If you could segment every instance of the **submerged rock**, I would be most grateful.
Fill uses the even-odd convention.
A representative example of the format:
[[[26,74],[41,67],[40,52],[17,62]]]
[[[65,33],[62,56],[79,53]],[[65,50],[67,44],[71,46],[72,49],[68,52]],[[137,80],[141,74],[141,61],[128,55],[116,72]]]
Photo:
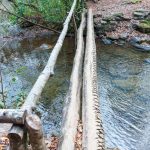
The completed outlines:
[[[112,40],[105,38],[102,39],[102,40],[105,45],[111,45],[112,44]]]
[[[144,60],[144,62],[150,64],[150,58],[148,58]]]
[[[39,47],[35,48],[35,50],[34,51],[40,50],[38,51],[43,50],[47,50],[52,48],[54,46],[47,44],[43,44]]]
[[[134,37],[130,39],[130,44],[135,47],[139,49],[136,50],[143,51],[150,51],[150,46],[149,42],[150,40],[148,39],[143,39],[138,37]]]
[[[113,85],[118,88],[125,91],[130,91],[135,89],[138,81],[138,79],[133,77],[131,77],[127,79],[120,79],[112,80]]]

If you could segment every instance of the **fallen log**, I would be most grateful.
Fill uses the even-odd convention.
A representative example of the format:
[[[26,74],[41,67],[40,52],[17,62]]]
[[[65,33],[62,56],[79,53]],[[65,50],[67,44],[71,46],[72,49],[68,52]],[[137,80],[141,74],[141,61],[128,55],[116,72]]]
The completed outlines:
[[[9,123],[20,124],[24,124],[26,115],[26,111],[19,109],[1,109],[0,112],[0,123]]]
[[[36,106],[37,101],[38,101],[45,86],[50,76],[54,74],[54,69],[58,55],[62,47],[65,37],[67,33],[69,24],[73,14],[76,6],[77,0],[74,0],[70,11],[65,21],[63,29],[53,50],[52,51],[47,64],[42,72],[35,83],[29,94],[26,99],[24,105],[23,103],[22,109],[27,110],[27,111],[29,114],[33,112],[32,111]],[[10,133],[11,131],[12,130],[16,130],[13,128],[17,128],[17,126],[15,125],[11,128]],[[16,148],[11,150],[20,150]],[[23,128],[21,134],[23,135]],[[20,142],[21,144],[21,141]]]
[[[102,124],[101,115],[99,110],[100,106],[99,105],[98,88],[97,83],[96,54],[96,47],[94,35],[93,18],[92,9],[89,9],[88,12],[88,22],[87,29],[86,48],[84,64],[83,83],[83,90],[82,94],[83,98],[82,108],[82,112],[83,132],[83,149],[86,150],[103,150],[105,149],[104,140],[104,134]]]
[[[84,47],[84,43],[83,34],[86,22],[85,15],[85,10],[82,15],[82,20],[80,26],[78,30],[77,39],[77,48],[75,56],[74,61],[72,72],[70,80],[70,85],[69,90],[66,97],[65,102],[65,106],[63,112],[62,131],[62,136],[61,136],[59,145],[58,150],[73,150],[75,147],[75,143],[77,128],[78,123],[80,114],[80,107],[81,95],[82,77],[82,67],[83,63]]]
[[[43,133],[42,124],[40,118],[36,115],[28,115],[26,119],[26,126],[29,134],[29,138],[32,148],[32,150],[46,150],[46,147]]]

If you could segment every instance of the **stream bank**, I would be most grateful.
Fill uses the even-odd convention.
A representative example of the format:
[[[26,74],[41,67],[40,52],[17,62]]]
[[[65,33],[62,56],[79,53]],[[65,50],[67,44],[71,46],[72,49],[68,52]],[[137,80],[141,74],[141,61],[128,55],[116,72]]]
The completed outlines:
[[[94,16],[95,30],[96,34],[104,43],[108,45],[114,43],[118,44],[119,45],[124,45],[125,43],[129,43],[135,47],[142,51],[150,51],[150,5],[149,0],[136,0],[138,1],[130,0],[101,0],[96,3],[89,1],[87,3],[87,7],[92,7],[94,11]]]

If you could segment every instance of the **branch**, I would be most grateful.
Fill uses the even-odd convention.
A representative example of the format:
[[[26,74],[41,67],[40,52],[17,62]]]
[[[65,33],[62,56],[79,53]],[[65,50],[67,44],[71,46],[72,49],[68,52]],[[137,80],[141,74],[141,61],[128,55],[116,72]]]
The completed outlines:
[[[31,23],[42,28],[47,29],[54,32],[58,34],[60,34],[60,32],[56,30],[42,25],[37,23],[35,23],[23,17],[17,15],[11,12],[2,4],[5,8],[6,10],[0,8],[0,10],[4,12],[17,17],[21,19]]]

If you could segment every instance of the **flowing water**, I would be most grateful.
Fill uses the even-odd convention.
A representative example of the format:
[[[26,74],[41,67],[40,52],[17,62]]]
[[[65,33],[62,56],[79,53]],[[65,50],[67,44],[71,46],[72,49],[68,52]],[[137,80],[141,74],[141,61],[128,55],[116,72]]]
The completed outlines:
[[[107,147],[117,147],[123,150],[149,150],[150,146],[149,142],[150,138],[150,64],[150,54],[137,51],[132,48],[127,46],[123,47],[117,46],[106,46],[97,41],[98,82],[102,117],[104,127]],[[33,85],[46,63],[51,52],[53,46],[57,40],[56,36],[47,35],[43,37],[20,40],[13,40],[8,42],[0,41],[0,46],[3,46],[0,51],[0,58],[5,92],[7,96],[6,100],[8,108],[14,108],[21,104],[23,99],[31,89]],[[41,117],[44,128],[45,136],[49,136],[53,134],[58,135],[60,132],[60,126],[61,122],[64,98],[68,89],[74,54],[74,43],[72,38],[66,38],[64,45],[58,59],[55,71],[55,76],[51,78],[46,85],[39,102],[37,112]]]
[[[8,108],[14,108],[18,107],[23,103],[22,99],[28,94],[40,73],[46,64],[52,49],[52,48],[56,41],[58,37],[49,35],[46,36],[32,39],[33,38],[21,40],[14,40],[7,42],[1,42],[0,45],[4,47],[0,51],[0,55],[1,65],[3,77],[4,90],[7,95],[6,101]],[[64,45],[57,61],[57,64],[55,70],[55,75],[51,78],[49,80],[43,92],[40,100],[38,106],[37,112],[41,117],[45,132],[45,136],[49,136],[52,134],[58,135],[60,131],[60,126],[62,114],[64,98],[68,89],[71,70],[72,70],[73,57],[74,43],[72,38],[66,38]],[[44,49],[47,48],[47,50]]]
[[[101,109],[104,128],[105,132],[106,142],[108,147],[117,147],[122,150],[150,150],[150,89],[150,53],[145,53],[137,51],[130,47],[126,46],[127,47],[111,46],[105,46],[98,42],[97,45],[98,54],[97,58],[98,64],[98,80]]]

